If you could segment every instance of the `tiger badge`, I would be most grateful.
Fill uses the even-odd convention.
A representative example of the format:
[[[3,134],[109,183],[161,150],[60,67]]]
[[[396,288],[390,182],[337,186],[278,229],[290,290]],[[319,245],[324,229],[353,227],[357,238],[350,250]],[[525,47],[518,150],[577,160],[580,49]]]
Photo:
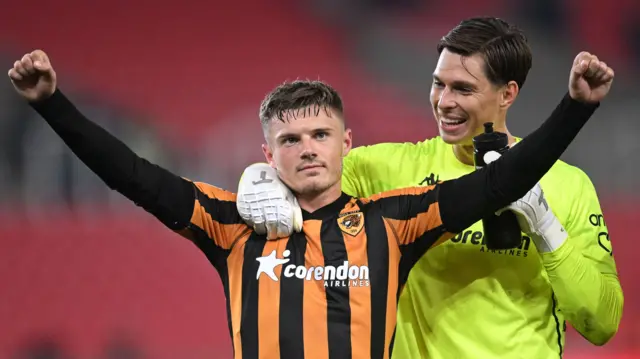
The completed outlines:
[[[362,212],[352,212],[350,213],[346,213],[341,215],[338,219],[338,226],[343,232],[352,236],[356,236],[364,227],[364,220]]]

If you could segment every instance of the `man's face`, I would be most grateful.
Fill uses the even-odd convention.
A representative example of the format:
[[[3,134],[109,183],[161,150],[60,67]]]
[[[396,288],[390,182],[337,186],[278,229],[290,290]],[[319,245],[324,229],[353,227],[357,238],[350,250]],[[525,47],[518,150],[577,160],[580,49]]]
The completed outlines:
[[[297,194],[305,196],[318,194],[334,186],[339,186],[342,173],[342,158],[348,153],[351,148],[352,139],[350,130],[344,128],[344,123],[340,113],[322,109],[316,113],[302,110],[295,112],[302,114],[306,112],[306,116],[285,116],[285,122],[275,119],[271,121],[265,134],[268,144],[263,146],[263,151],[269,164],[277,170],[280,178],[286,184]]]
[[[485,60],[479,55],[464,57],[444,49],[441,54],[434,72],[430,98],[433,107],[434,115],[438,125],[440,135],[446,143],[453,144],[471,145],[473,137],[483,131],[483,123],[488,122],[493,122],[496,129],[503,128],[506,108],[510,102],[505,102],[505,90],[493,85],[487,78],[484,71]]]

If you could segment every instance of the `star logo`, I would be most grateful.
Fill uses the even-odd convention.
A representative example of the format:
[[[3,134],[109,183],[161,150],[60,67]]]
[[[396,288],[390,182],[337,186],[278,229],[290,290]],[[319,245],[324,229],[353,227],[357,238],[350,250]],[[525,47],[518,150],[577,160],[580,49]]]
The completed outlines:
[[[256,279],[259,279],[260,275],[263,273],[273,280],[278,282],[278,279],[275,273],[275,268],[280,265],[287,263],[291,259],[287,258],[281,258],[283,259],[276,258],[276,250],[274,250],[267,256],[259,257],[255,259],[259,262],[259,267],[257,273]],[[289,257],[290,253],[289,249],[283,252],[283,257]]]

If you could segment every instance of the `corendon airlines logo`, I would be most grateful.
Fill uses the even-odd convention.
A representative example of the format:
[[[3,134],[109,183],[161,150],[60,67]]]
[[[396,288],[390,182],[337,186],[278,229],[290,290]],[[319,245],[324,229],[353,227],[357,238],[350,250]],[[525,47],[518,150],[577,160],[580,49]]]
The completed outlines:
[[[281,276],[289,278],[296,278],[309,281],[313,280],[318,281],[323,281],[325,287],[364,287],[370,285],[369,278],[369,268],[365,266],[349,265],[348,261],[344,261],[340,266],[320,266],[307,268],[306,266],[293,264],[286,265],[290,260],[290,251],[286,249],[283,253],[283,258],[276,258],[276,250],[273,250],[269,255],[256,258],[259,263],[256,279],[260,279],[262,273],[272,280],[277,282],[279,279],[274,270],[279,266],[284,265],[281,272]]]

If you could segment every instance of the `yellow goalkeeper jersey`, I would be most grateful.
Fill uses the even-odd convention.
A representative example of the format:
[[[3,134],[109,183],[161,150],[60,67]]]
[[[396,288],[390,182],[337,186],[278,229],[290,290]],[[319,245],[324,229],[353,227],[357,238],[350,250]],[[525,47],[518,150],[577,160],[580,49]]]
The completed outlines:
[[[565,295],[566,310],[560,311],[545,265],[532,240],[523,234],[523,245],[517,249],[498,251],[489,250],[484,246],[482,223],[478,222],[449,241],[428,251],[413,269],[401,294],[393,352],[393,359],[416,358],[444,359],[473,358],[529,358],[533,359],[560,358],[564,349],[567,311],[576,311],[568,316],[577,316],[591,304],[598,316],[614,316],[594,301],[601,297],[601,280],[582,281],[584,287],[580,291],[586,298],[575,298],[575,290]],[[417,143],[388,143],[356,148],[344,160],[343,191],[354,196],[365,197],[383,191],[409,186],[428,185],[469,174],[474,168],[462,163],[455,157],[452,146],[437,138]],[[610,239],[595,190],[586,173],[559,160],[542,180],[541,184],[549,204],[570,235],[566,244],[550,255],[551,267],[569,258],[568,251],[577,251],[612,281],[615,295],[621,295]],[[596,324],[585,324],[584,331],[595,330]],[[589,303],[583,304],[588,296],[596,297]],[[617,323],[615,318],[606,323]]]

